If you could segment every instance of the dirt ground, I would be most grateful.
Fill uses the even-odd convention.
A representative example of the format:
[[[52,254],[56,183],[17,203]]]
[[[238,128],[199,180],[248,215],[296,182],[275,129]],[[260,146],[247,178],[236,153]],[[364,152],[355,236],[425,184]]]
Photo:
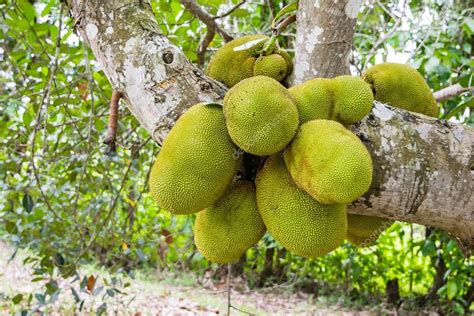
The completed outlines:
[[[130,280],[131,286],[125,289],[126,294],[116,295],[114,299],[106,298],[107,314],[112,315],[227,315],[227,293],[225,284],[214,284],[210,282],[202,284],[197,283],[193,278],[185,278],[181,281],[179,277],[158,280],[153,274],[147,273]],[[32,283],[32,268],[21,264],[27,253],[20,251],[12,261],[8,261],[13,253],[13,249],[5,243],[0,241],[0,250],[2,255],[0,261],[0,314],[6,314],[17,313],[23,309],[31,311],[42,311],[49,315],[83,315],[96,314],[98,308],[104,301],[102,297],[105,290],[99,295],[94,296],[89,293],[78,291],[78,282],[73,283],[69,280],[59,280],[59,286],[62,290],[56,302],[47,306],[40,306],[34,303],[28,307],[27,298],[30,293],[38,293],[41,288],[41,282]],[[231,309],[231,315],[348,315],[377,315],[377,313],[367,311],[363,312],[351,311],[316,300],[307,294],[271,289],[264,289],[257,291],[251,291],[242,286],[235,279],[236,285],[231,292],[231,305],[237,307]],[[107,273],[88,268],[83,271],[85,275],[93,274],[99,276],[94,288],[100,287],[103,283],[103,276]],[[80,298],[85,300],[82,311],[79,311],[79,304],[75,303],[71,287],[75,287]],[[18,304],[13,304],[11,298],[21,293],[24,299]]]

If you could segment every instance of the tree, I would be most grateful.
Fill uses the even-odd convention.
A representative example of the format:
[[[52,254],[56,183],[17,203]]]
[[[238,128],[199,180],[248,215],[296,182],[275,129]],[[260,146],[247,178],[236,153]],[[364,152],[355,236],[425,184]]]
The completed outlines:
[[[465,250],[474,248],[474,204],[472,175],[474,130],[468,127],[411,113],[375,102],[373,112],[352,129],[363,140],[373,156],[375,175],[371,189],[366,195],[351,205],[348,212],[383,217],[441,228],[456,236]],[[226,87],[208,77],[198,68],[189,62],[181,51],[168,40],[160,31],[148,3],[143,1],[98,1],[68,0],[76,28],[92,49],[114,88],[122,93],[130,110],[157,142],[161,143],[177,117],[193,104],[203,101],[218,101],[225,95]],[[298,28],[296,40],[294,82],[301,82],[317,76],[330,77],[348,73],[353,34],[358,10],[361,4],[361,0],[346,0],[337,2],[323,0],[314,5],[314,1],[301,0],[297,14]]]

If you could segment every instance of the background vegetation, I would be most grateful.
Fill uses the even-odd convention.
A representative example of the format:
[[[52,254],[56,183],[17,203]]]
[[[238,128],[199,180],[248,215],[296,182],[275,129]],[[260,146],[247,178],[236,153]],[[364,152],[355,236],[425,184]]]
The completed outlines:
[[[30,307],[46,305],[56,300],[61,290],[58,278],[76,278],[77,291],[88,289],[91,279],[77,270],[82,263],[96,262],[109,269],[114,277],[102,294],[112,296],[119,290],[118,279],[141,269],[155,269],[177,273],[188,270],[200,276],[210,272],[218,280],[223,274],[222,268],[208,262],[197,252],[192,241],[193,216],[173,216],[160,211],[147,192],[148,173],[159,148],[121,103],[117,150],[113,152],[103,143],[107,130],[108,103],[111,95],[111,86],[91,53],[74,32],[74,22],[68,17],[67,8],[59,1],[0,0],[0,207],[1,235],[17,248],[29,248],[34,253],[23,262],[34,267],[34,281],[48,281],[42,291],[26,296],[7,297],[13,304],[28,303]],[[329,297],[341,297],[354,308],[385,301],[407,309],[431,306],[440,311],[463,314],[473,310],[473,260],[464,258],[455,241],[442,232],[416,225],[396,223],[382,235],[375,246],[360,250],[346,244],[323,258],[308,260],[290,254],[267,236],[233,267],[233,274],[242,276],[250,287],[287,287]],[[469,84],[472,80],[474,32],[473,6],[469,1],[433,0],[370,0],[364,2],[357,25],[352,69],[356,75],[372,64],[388,60],[409,63],[421,72],[435,91],[455,83]],[[178,0],[152,0],[152,5],[161,29],[193,61],[197,61],[197,48],[206,31],[204,24],[185,11]],[[288,3],[276,0],[262,1],[250,0],[218,22],[231,34],[269,33],[272,16]],[[443,102],[440,117],[474,126],[472,95],[462,95]],[[236,0],[200,0],[199,4],[212,15],[219,15],[237,4]],[[296,29],[292,25],[283,35],[279,43],[291,52]],[[217,34],[206,55],[206,60],[223,42]]]

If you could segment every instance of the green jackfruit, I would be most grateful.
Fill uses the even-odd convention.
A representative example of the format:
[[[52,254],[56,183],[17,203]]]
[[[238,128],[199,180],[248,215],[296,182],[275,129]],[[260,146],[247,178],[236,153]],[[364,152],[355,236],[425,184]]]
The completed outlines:
[[[267,158],[263,169],[258,172],[256,180],[258,209],[269,232],[275,239],[291,252],[304,257],[313,258],[325,255],[341,245],[346,236],[347,230],[347,219],[345,205],[341,204],[324,205],[319,203],[295,184],[286,168],[280,153]]]
[[[284,51],[279,49],[278,45],[274,45],[273,51],[268,52],[268,55],[264,55],[260,56],[262,50],[269,37],[262,35],[248,35],[231,41],[227,43],[217,51],[211,59],[207,69],[207,74],[211,77],[226,84],[230,88],[242,80],[254,76],[263,75],[282,81],[291,73],[293,65],[290,56]]]
[[[298,113],[293,99],[285,87],[284,87],[277,81],[269,77],[263,76],[257,76],[243,80],[229,90],[225,96],[224,101],[224,113],[228,130],[232,139],[240,148],[249,153],[260,156],[273,154],[283,149],[291,140],[294,136],[299,125]]]
[[[343,203],[349,203],[355,200],[368,191],[372,180],[372,161],[369,153],[359,138],[336,121],[324,120],[312,120],[301,125],[294,139],[284,152],[285,161],[289,171],[295,182],[315,199],[324,204]]]
[[[351,244],[355,246],[362,247],[370,246],[378,239],[379,235],[389,227],[394,221],[372,216],[368,216],[353,214],[347,214],[348,220],[348,225],[347,238]]]
[[[257,208],[254,183],[247,181],[242,182],[232,185],[227,192],[223,195],[212,205],[197,214],[194,230],[195,234],[195,242],[196,246],[206,259],[220,264],[232,262],[239,259],[245,252],[249,248],[260,240],[264,234],[266,229]]]
[[[215,104],[197,104],[192,107],[180,117],[166,138],[154,164],[150,176],[150,188],[151,194],[161,208],[175,214],[188,214],[200,211],[214,202],[225,192],[239,168],[241,160],[234,154],[239,150],[231,140],[226,129],[222,108]]]
[[[285,59],[287,66],[287,76],[288,76],[292,73],[293,69],[293,62],[291,56],[285,50],[281,49],[276,52],[276,53],[280,55]]]
[[[258,56],[258,52],[262,49],[268,37],[263,35],[248,35],[232,40],[224,45],[214,54],[209,63],[207,70],[207,74],[214,79],[222,82],[230,88],[240,81],[253,76],[254,66],[256,60]],[[233,49],[239,49],[236,51]]]
[[[300,119],[303,123],[315,119],[326,119],[335,120],[345,125],[350,125],[360,120],[364,117],[371,111],[373,102],[373,96],[370,85],[365,82],[360,77],[344,76],[340,76],[332,79],[320,78],[316,78],[290,88],[289,91],[295,98],[298,109],[300,115]]]
[[[330,119],[332,116],[332,108],[333,100],[331,83],[331,79],[321,78],[314,78],[316,79],[309,80],[301,84],[293,86],[288,90],[295,99],[299,114],[300,120],[303,123],[316,119]]]
[[[405,64],[389,63],[382,63],[374,66],[368,69],[363,75],[363,79],[370,84],[371,84],[375,99],[393,106],[410,111],[424,114],[428,116],[438,117],[438,105],[429,87],[419,72],[415,69]]]
[[[287,63],[281,55],[277,54],[272,54],[265,56],[261,56],[255,61],[254,68],[254,76],[258,76],[260,75],[267,76],[281,82],[287,75],[287,67],[288,69]]]

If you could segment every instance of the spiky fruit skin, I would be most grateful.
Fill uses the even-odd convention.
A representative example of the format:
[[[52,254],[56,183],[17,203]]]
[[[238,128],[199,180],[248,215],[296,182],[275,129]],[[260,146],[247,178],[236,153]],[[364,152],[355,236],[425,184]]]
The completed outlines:
[[[316,119],[329,119],[331,116],[333,98],[331,92],[331,80],[324,78],[315,78],[290,88],[289,91],[295,100],[299,114],[301,123]]]
[[[368,115],[372,109],[374,99],[371,86],[359,77],[345,75],[334,78],[332,81],[334,99],[332,116],[330,119],[335,120],[345,125],[353,124]]]
[[[275,80],[265,76],[257,76],[243,80],[229,90],[225,96],[224,101],[224,113],[228,130],[231,138],[240,148],[249,153],[261,156],[273,154],[281,150],[291,141],[295,134],[299,123],[298,113],[293,99],[285,87]]]
[[[346,125],[352,124],[360,120],[367,115],[371,111],[373,102],[373,96],[370,85],[365,82],[360,77],[344,76],[340,76],[332,79],[318,78],[313,79],[292,87],[289,90],[295,99],[302,123],[316,119],[325,119],[334,120]]]
[[[369,68],[363,75],[363,79],[370,84],[371,84],[375,99],[393,106],[400,108],[434,117],[438,117],[438,105],[429,87],[420,73],[415,69],[405,64],[389,63],[382,63]]]
[[[230,88],[242,80],[253,76],[254,68],[257,52],[262,49],[268,37],[263,35],[248,35],[232,40],[224,45],[214,54],[209,63],[207,70],[207,74],[214,79],[222,82]],[[234,51],[234,48],[238,48],[253,41],[257,41],[262,40],[255,45],[247,49],[243,49],[238,51]]]
[[[280,153],[267,158],[263,168],[258,172],[256,180],[258,209],[269,232],[275,239],[291,252],[304,257],[313,258],[325,255],[341,245],[346,236],[347,228],[347,219],[345,205],[341,204],[325,205],[318,202],[295,184],[286,168]]]
[[[277,54],[281,55],[284,59],[286,61],[287,67],[287,76],[288,76],[292,73],[293,69],[293,62],[291,56],[285,50],[281,49],[277,51]]]
[[[195,245],[207,260],[221,264],[230,263],[239,259],[245,252],[249,248],[260,240],[264,234],[266,230],[262,219],[257,209],[255,187],[253,183],[248,181],[243,181],[234,185],[212,205],[197,214],[194,229]]]
[[[335,121],[325,120],[312,120],[301,125],[294,139],[284,152],[285,163],[294,181],[320,203],[326,204],[341,203],[349,203],[355,200],[368,191],[372,180],[372,161],[369,153],[359,138],[348,130],[341,124]]]
[[[198,212],[211,204],[225,192],[239,168],[241,161],[235,154],[238,149],[228,135],[221,106],[215,105],[196,104],[181,116],[167,136],[152,168],[149,181],[151,194],[161,208],[175,214],[188,214]]]
[[[257,58],[254,65],[254,69],[253,76],[267,76],[276,80],[280,82],[284,80],[287,75],[287,63],[281,55],[277,54],[266,55],[268,56],[263,55]]]
[[[352,245],[359,247],[366,247],[371,245],[377,240],[381,233],[387,229],[393,222],[393,221],[372,216],[359,215],[355,214],[347,214],[348,220],[348,227],[347,238]]]

